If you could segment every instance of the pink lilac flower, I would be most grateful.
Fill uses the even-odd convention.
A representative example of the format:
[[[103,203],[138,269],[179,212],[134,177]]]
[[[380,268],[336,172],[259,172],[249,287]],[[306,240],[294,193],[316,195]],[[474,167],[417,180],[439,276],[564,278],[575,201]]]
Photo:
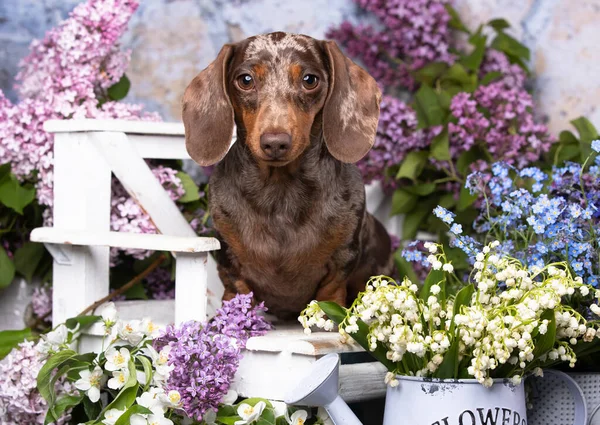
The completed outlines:
[[[259,314],[266,310],[263,304],[252,307],[252,294],[238,295],[231,300],[223,303],[223,307],[217,311],[216,317],[204,326],[200,322],[190,321],[178,326],[169,326],[154,343],[156,349],[160,350],[167,345],[171,347],[169,354],[169,364],[174,366],[165,387],[166,390],[178,390],[181,396],[182,408],[189,417],[200,420],[207,410],[216,409],[219,403],[228,390],[239,365],[242,356],[241,351],[249,337],[263,334],[272,326]]]
[[[498,72],[502,74],[499,80],[509,87],[524,87],[527,76],[523,68],[516,64],[511,64],[509,60],[505,54],[497,50],[488,48],[480,67],[480,78],[483,78],[487,74],[493,72]]]
[[[421,68],[428,63],[436,61],[452,64],[455,58],[449,51],[450,37],[451,32],[449,26],[450,17],[445,7],[451,0],[355,0],[360,7],[374,14],[385,28],[379,32],[371,26],[355,25],[345,21],[340,27],[329,31],[327,37],[335,39],[343,45],[350,56],[360,59],[372,75],[387,88],[405,87],[411,90],[417,88],[410,72]]]
[[[159,300],[174,299],[175,295],[175,283],[169,269],[162,267],[158,267],[149,274],[146,278],[144,287],[147,291],[149,298]]]
[[[40,286],[35,288],[32,297],[32,307],[34,315],[38,318],[45,317],[44,321],[47,323],[51,322],[52,300],[52,287],[48,286]]]
[[[29,424],[27,425],[43,424],[48,408],[47,404],[37,389],[37,375],[44,363],[45,359],[35,347],[34,342],[26,341],[19,344],[18,348],[13,349],[0,363],[0,425]],[[69,393],[73,390],[69,383],[61,379],[57,382],[55,390],[58,395]],[[69,412],[58,421],[57,425],[66,424],[70,419]]]

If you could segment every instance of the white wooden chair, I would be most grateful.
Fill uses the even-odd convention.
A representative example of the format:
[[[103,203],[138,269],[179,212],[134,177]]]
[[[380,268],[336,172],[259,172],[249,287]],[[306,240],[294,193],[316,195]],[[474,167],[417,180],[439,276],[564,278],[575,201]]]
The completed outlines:
[[[109,251],[111,247],[144,249],[173,252],[176,257],[175,300],[121,301],[115,303],[121,318],[128,320],[150,317],[159,325],[195,320],[204,320],[219,307],[223,289],[216,270],[216,264],[208,252],[220,249],[219,242],[213,238],[199,238],[152,173],[144,159],[189,159],[185,146],[183,125],[179,123],[142,122],[113,120],[82,120],[60,121],[53,120],[45,123],[45,130],[54,134],[54,227],[35,229],[30,236],[32,241],[44,243],[53,256],[53,324],[60,323],[109,294]],[[343,353],[361,351],[356,344],[341,344],[336,333],[316,333],[306,336],[298,324],[276,324],[276,329],[265,336],[249,339],[233,388],[242,396],[283,400],[287,390],[305,374],[311,363],[323,355],[333,352]],[[127,191],[148,214],[161,234],[153,235],[110,232],[111,173],[117,177]],[[376,363],[342,365],[340,372],[341,393],[347,401],[363,400],[384,394],[383,367]],[[399,235],[401,221],[389,217],[390,204],[377,184],[366,187],[368,210],[376,215],[390,231]],[[97,326],[91,328],[78,347],[83,351],[97,349],[103,331]]]

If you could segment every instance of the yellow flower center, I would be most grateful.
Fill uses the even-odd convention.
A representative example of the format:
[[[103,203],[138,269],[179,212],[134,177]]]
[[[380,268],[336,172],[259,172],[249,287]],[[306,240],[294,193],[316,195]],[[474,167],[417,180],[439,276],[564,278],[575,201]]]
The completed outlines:
[[[118,380],[122,383],[126,382],[125,381],[125,376],[124,374],[120,374],[118,378]]]
[[[244,414],[249,416],[250,415],[253,413],[254,409],[252,406],[248,406],[248,407],[244,409]]]
[[[100,383],[101,376],[98,376],[94,374],[93,373],[90,377],[89,381],[91,386],[93,387],[97,387],[101,384]]]
[[[171,392],[168,397],[172,404],[178,404],[180,400],[180,394],[176,392]]]
[[[125,330],[128,332],[133,332],[133,329],[131,325],[127,324],[125,327]]]
[[[302,418],[298,418],[297,423],[299,425],[304,425],[304,420]]]
[[[115,354],[114,363],[119,364],[124,362],[124,358],[122,354],[120,353]]]

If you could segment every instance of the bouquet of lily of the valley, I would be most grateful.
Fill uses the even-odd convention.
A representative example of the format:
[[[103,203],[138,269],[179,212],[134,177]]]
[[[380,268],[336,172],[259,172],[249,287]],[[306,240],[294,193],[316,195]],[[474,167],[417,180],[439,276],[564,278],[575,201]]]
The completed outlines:
[[[396,375],[439,378],[443,379],[474,378],[485,386],[491,386],[494,378],[509,378],[517,385],[527,372],[540,373],[541,369],[560,361],[576,364],[578,350],[596,338],[597,321],[600,310],[597,304],[600,294],[573,275],[565,263],[553,263],[541,268],[529,269],[516,259],[497,255],[499,243],[495,240],[473,256],[474,263],[469,283],[454,295],[449,294],[450,283],[458,278],[441,245],[428,243],[430,271],[421,289],[407,278],[398,283],[385,276],[373,277],[349,309],[345,309],[334,303],[313,301],[299,318],[304,327],[331,327],[333,321],[339,325],[339,331],[343,338],[352,337],[390,370],[385,380],[393,386],[398,384]],[[562,301],[564,296],[576,294],[590,298],[594,317],[587,319]]]

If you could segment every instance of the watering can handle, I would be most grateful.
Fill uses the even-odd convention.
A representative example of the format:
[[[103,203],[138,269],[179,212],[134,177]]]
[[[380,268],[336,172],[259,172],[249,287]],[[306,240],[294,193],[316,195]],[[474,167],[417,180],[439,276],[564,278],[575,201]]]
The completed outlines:
[[[562,380],[567,386],[574,398],[575,404],[575,416],[574,425],[588,425],[588,415],[586,401],[582,391],[579,385],[572,377],[565,373],[557,370],[546,369],[543,374],[550,374]]]

